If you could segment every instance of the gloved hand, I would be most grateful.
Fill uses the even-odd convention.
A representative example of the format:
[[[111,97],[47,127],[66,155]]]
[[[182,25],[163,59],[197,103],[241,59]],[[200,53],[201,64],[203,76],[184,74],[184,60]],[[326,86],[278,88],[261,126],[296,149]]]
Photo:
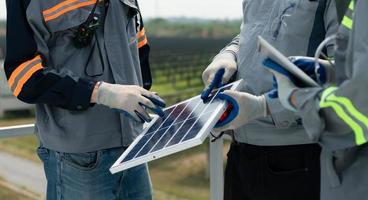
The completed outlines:
[[[332,65],[329,61],[320,59],[318,61],[319,66],[317,69],[315,63],[316,63],[315,58],[311,57],[297,56],[292,56],[288,59],[292,62],[302,70],[320,85],[323,85],[327,83],[333,83],[335,79],[335,74],[334,69]]]
[[[149,109],[161,117],[164,117],[164,113],[161,108],[165,107],[165,101],[163,100],[156,94],[146,90],[141,87],[134,85],[127,85],[111,84],[103,82],[100,86],[97,91],[96,103],[115,109],[120,112],[130,117],[139,122],[150,122],[151,118],[145,109]]]
[[[296,112],[294,111],[296,111],[295,107],[291,104],[290,98],[294,90],[298,88],[296,85],[298,82],[296,78],[289,72],[286,70],[281,66],[272,60],[268,58],[263,61],[263,65],[267,68],[273,73],[276,84],[274,84],[274,87],[276,87],[277,95],[273,96],[279,98],[282,105],[289,110]],[[270,93],[274,95],[274,91]]]
[[[224,100],[233,107],[228,114],[227,112],[227,117],[221,121],[216,124],[214,131],[217,132],[223,132],[223,131],[236,129],[242,126],[255,119],[267,116],[267,104],[264,95],[258,96],[252,95],[248,93],[243,92],[233,91],[228,90],[217,94],[217,98]]]
[[[319,84],[323,85],[327,83],[333,83],[335,80],[335,74],[334,69],[330,62],[326,60],[319,60],[319,66],[320,67],[316,68],[315,63],[315,59],[311,57],[294,56],[289,57],[290,61],[294,63],[297,66],[315,81]],[[278,65],[278,64],[266,59],[264,62],[264,65],[269,68],[274,66],[274,70],[275,70],[286,76],[295,86],[300,87],[305,87],[305,85],[296,78],[292,74],[287,71],[283,69],[283,67]],[[274,76],[273,90],[268,94],[270,98],[279,98],[278,89],[278,82]],[[289,104],[288,108],[293,110]],[[266,66],[268,62],[270,66]],[[284,100],[283,98],[284,105],[286,102]],[[281,97],[284,98],[285,94]]]
[[[206,69],[203,73],[202,76],[203,83],[205,84],[205,88],[203,92],[202,91],[201,99],[206,100],[213,90],[222,86],[228,83],[230,80],[235,74],[237,70],[237,64],[234,55],[228,52],[224,52],[215,57],[213,61]]]

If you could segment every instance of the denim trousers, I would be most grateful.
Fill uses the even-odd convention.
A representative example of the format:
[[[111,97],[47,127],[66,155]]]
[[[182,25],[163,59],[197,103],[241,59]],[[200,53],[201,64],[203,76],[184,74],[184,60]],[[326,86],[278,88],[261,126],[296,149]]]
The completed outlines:
[[[42,147],[38,148],[37,152],[44,165],[44,169],[47,180],[47,200],[152,200],[152,187],[147,165],[141,165],[113,175],[108,170],[123,152],[125,148],[119,148],[109,149],[86,153],[68,153],[58,152]]]

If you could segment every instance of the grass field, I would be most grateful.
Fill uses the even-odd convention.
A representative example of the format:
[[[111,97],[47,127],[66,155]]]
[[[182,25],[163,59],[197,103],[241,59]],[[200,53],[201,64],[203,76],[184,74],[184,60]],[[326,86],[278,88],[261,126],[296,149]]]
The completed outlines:
[[[153,182],[155,199],[160,200],[205,200],[209,199],[209,181],[207,176],[206,178],[207,162],[207,156],[208,142],[198,147],[152,162],[149,164],[151,176]],[[35,136],[24,136],[26,137],[9,138],[0,140],[0,150],[38,162],[41,164],[35,153],[35,150],[38,145],[38,143]],[[19,119],[17,120],[0,120],[0,126],[6,126],[24,123],[31,123],[33,119]],[[0,187],[0,199],[17,199],[15,198],[2,198],[2,195],[10,195],[11,191]],[[26,198],[18,198],[22,200]]]
[[[207,164],[207,155],[206,153],[207,145],[203,145],[196,148],[150,163],[150,171],[155,191],[155,199],[161,200],[176,199],[201,200],[209,199],[209,181],[206,176]],[[4,139],[0,140],[0,150],[8,152],[18,156],[24,157],[40,163],[35,153],[34,153],[37,146],[37,142],[34,136],[27,136],[25,137]]]
[[[0,199],[3,200],[33,200],[21,194],[17,193],[10,189],[9,189],[6,187],[0,185]]]
[[[0,199],[3,200],[35,200],[35,196],[32,192],[32,197],[34,198],[30,198],[30,197],[25,195],[25,194],[29,194],[29,191],[21,192],[20,192],[18,188],[16,189],[12,188],[14,187],[8,184],[0,178]]]

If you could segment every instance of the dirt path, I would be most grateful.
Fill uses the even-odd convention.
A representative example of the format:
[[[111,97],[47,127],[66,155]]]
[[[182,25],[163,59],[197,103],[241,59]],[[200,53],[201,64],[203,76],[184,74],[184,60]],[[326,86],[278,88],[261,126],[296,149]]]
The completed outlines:
[[[41,165],[32,161],[20,158],[4,152],[0,152],[0,177],[5,181],[9,183],[14,186],[28,190],[39,195],[45,194],[46,183],[46,179],[44,175],[44,172]]]

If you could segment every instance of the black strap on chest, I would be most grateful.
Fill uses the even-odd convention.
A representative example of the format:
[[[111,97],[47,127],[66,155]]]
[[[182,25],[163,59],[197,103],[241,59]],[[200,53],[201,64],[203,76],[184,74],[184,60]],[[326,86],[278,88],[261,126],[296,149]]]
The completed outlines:
[[[324,16],[326,9],[327,4],[327,0],[319,0],[318,3],[318,7],[316,11],[315,18],[311,34],[309,41],[308,51],[307,52],[307,56],[312,57],[314,57],[315,52],[318,47],[325,38],[326,34],[325,24],[324,20]],[[326,53],[327,49],[324,49],[323,52]]]

